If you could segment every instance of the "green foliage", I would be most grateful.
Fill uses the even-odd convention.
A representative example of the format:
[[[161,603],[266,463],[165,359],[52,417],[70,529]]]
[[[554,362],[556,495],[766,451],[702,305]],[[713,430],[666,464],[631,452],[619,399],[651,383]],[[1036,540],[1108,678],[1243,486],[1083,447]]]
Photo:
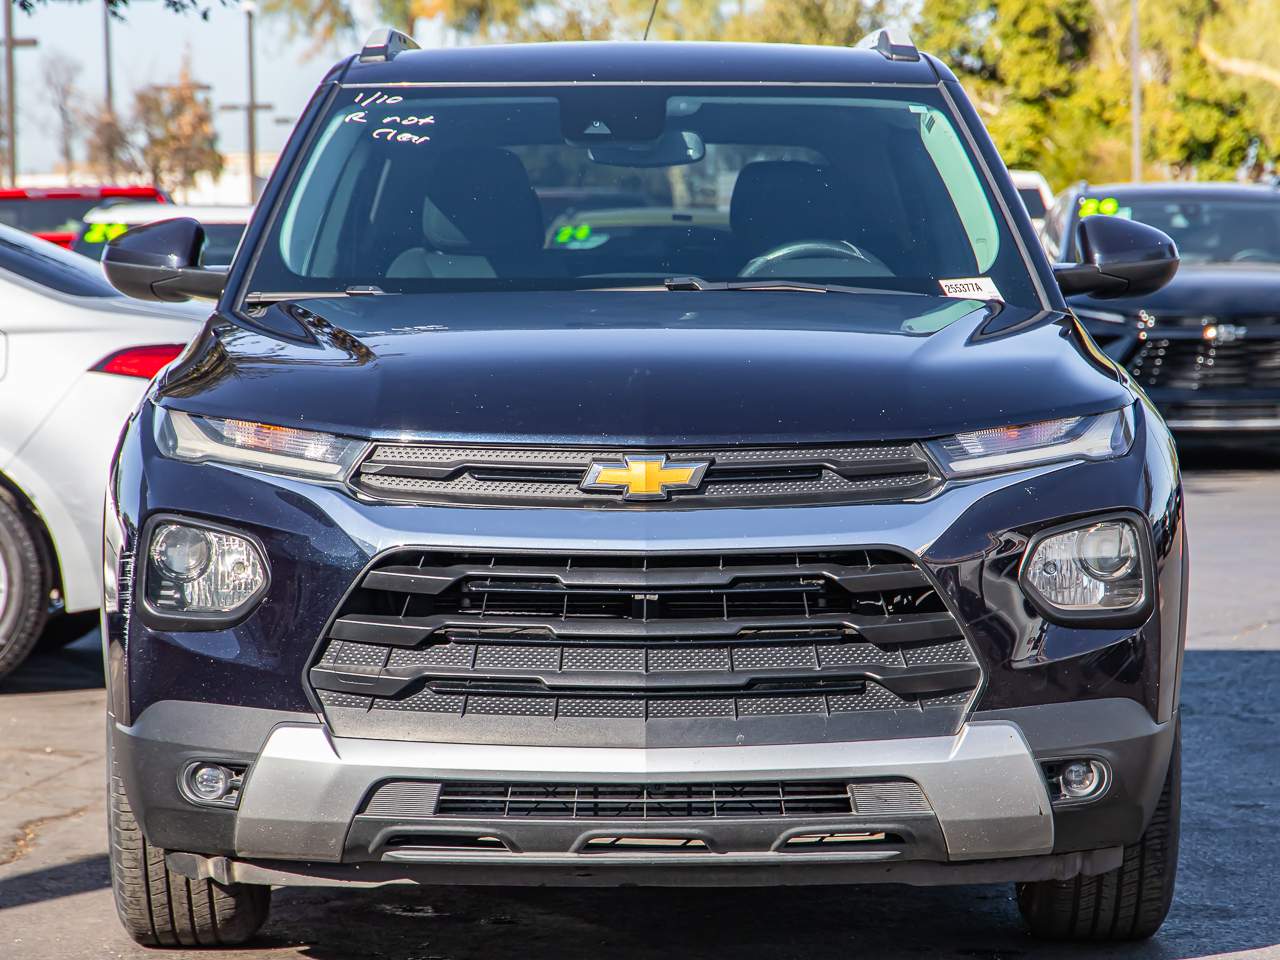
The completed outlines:
[[[654,39],[742,40],[849,45],[879,24],[913,16],[916,41],[951,66],[967,89],[1009,166],[1039,168],[1057,187],[1084,177],[1099,182],[1129,176],[1130,68],[1128,49],[1130,0],[659,0],[650,35]],[[1274,56],[1274,38],[1280,34],[1280,3],[1275,0],[1140,0],[1144,160],[1149,177],[1232,177],[1256,138],[1264,161],[1280,153],[1280,64]],[[652,0],[375,0],[376,8],[389,24],[411,32],[419,20],[440,15],[451,28],[477,41],[640,38],[652,8]],[[280,14],[322,46],[353,30],[352,0],[264,0],[264,12]],[[198,9],[205,0],[165,0],[173,8]]]
[[[1077,179],[1126,179],[1128,175],[1131,65],[1128,58],[1129,5],[1127,0],[923,0],[917,38],[953,68],[978,105],[991,134],[1009,165],[1038,168],[1058,186]],[[1268,8],[1277,20],[1275,0],[1141,0],[1140,15],[1144,166],[1151,177],[1230,178],[1245,158],[1250,142],[1257,136],[1264,154],[1273,155],[1280,146],[1280,85],[1249,91],[1245,82],[1205,58],[1203,36],[1244,18],[1245,7]]]

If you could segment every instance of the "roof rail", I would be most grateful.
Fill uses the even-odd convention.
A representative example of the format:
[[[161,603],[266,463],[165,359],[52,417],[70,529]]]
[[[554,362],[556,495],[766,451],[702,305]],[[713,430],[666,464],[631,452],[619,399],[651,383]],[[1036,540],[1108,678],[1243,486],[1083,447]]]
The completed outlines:
[[[896,28],[884,27],[871,31],[856,44],[856,48],[874,50],[889,60],[906,61],[917,61],[921,59],[920,53],[906,31]]]
[[[420,49],[419,44],[411,37],[400,31],[389,28],[375,29],[369,36],[358,57],[360,63],[391,61],[396,55],[407,50]]]

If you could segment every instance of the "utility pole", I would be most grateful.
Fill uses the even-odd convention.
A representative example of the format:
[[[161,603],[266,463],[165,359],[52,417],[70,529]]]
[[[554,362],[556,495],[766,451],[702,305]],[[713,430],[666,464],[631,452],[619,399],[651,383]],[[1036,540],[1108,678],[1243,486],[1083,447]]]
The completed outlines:
[[[9,186],[16,186],[17,174],[17,145],[15,71],[15,50],[19,47],[34,47],[37,43],[36,39],[14,37],[13,0],[0,0],[4,5],[5,88],[6,106],[7,162]]]
[[[1131,16],[1129,43],[1129,63],[1131,75],[1131,178],[1133,182],[1141,182],[1143,173],[1142,126],[1142,90],[1139,12],[1139,0],[1130,0]]]
[[[109,116],[114,116],[113,72],[112,67],[111,22],[111,10],[108,0],[103,0],[103,26],[104,48],[105,78],[105,101],[106,111]]]
[[[258,111],[269,111],[274,109],[273,104],[257,102],[256,97],[254,26],[257,6],[255,0],[246,0],[241,4],[246,16],[247,73],[247,98],[244,104],[226,104],[219,106],[221,111],[244,111],[246,115],[246,162],[249,186],[249,204],[256,203],[257,197],[256,173],[257,167],[257,155],[256,117]]]

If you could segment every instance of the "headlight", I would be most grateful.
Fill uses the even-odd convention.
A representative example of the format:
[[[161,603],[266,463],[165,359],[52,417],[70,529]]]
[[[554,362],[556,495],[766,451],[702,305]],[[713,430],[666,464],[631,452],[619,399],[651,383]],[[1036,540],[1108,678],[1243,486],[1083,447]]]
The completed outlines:
[[[202,417],[156,407],[157,441],[163,453],[172,458],[196,462],[218,462],[274,472],[321,479],[336,480],[343,478],[355,463],[365,446],[364,442],[315,431],[264,424],[245,420]]]
[[[1051,619],[1096,619],[1144,613],[1148,605],[1149,562],[1143,534],[1133,520],[1112,517],[1091,522],[1069,529],[1044,533],[1030,543],[1021,571],[1023,588]]]
[[[1094,416],[1074,417],[963,433],[929,444],[947,476],[954,477],[1017,469],[1050,462],[1075,459],[1100,460],[1121,456],[1130,448],[1134,435],[1134,415],[1131,407]]]
[[[165,519],[152,524],[146,553],[145,598],[150,610],[163,616],[227,621],[246,611],[265,591],[267,584],[267,564],[256,543],[247,537],[225,530],[182,521]]]

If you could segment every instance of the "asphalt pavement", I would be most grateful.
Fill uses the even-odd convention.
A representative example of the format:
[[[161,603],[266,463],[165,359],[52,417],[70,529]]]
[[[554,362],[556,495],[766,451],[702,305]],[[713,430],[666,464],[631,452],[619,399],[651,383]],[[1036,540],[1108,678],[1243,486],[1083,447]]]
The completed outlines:
[[[570,890],[390,887],[379,890],[317,889],[276,891],[271,918],[254,948],[228,953],[239,960],[266,958],[429,960],[600,960],[636,960],[708,957],[760,960],[846,958],[1158,958],[1251,957],[1280,959],[1280,709],[1280,595],[1274,551],[1280,548],[1280,460],[1206,452],[1187,462],[1186,484],[1192,558],[1191,623],[1183,686],[1184,772],[1183,841],[1175,905],[1161,934],[1144,944],[1097,948],[1040,944],[1024,935],[1009,886],[914,888],[904,886],[735,890]],[[104,806],[102,671],[96,633],[57,653],[40,655],[0,686],[0,957],[4,960],[75,960],[210,956],[200,951],[159,953],[133,946],[117,925],[109,887]]]

